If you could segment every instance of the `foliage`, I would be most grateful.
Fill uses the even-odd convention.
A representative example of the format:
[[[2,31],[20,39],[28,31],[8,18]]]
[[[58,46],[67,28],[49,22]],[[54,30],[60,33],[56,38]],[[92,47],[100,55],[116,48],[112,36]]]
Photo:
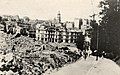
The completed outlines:
[[[100,33],[99,37],[100,35],[99,42],[100,40],[99,45],[99,49],[104,50],[109,53],[111,53],[115,55],[119,55],[120,53],[120,41],[119,37],[120,39],[120,33],[119,35],[120,31],[120,28],[119,30],[120,26],[120,4],[119,0],[103,0],[105,1],[101,1],[99,6],[101,9],[100,15],[102,20],[101,19],[100,26],[101,24],[100,28],[99,33],[100,31],[99,35]]]
[[[98,33],[97,35],[98,29],[98,25],[95,20],[91,20],[90,25],[91,25],[93,29],[92,30],[91,43],[91,50],[93,51],[97,49],[97,37]]]
[[[79,34],[77,38],[76,43],[77,48],[83,50],[84,40],[84,36],[81,32],[81,34]]]

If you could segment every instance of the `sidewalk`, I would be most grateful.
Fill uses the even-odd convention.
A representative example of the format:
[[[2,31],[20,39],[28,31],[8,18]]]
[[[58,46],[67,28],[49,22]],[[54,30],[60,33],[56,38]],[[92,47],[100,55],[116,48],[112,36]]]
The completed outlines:
[[[95,57],[91,56],[93,57],[88,57],[87,60],[82,59],[77,61],[78,62],[74,63],[62,68],[58,71],[50,74],[51,75],[120,75],[120,67],[115,63],[112,61],[108,59],[104,59],[106,58],[102,59],[101,58],[97,61],[95,61]]]

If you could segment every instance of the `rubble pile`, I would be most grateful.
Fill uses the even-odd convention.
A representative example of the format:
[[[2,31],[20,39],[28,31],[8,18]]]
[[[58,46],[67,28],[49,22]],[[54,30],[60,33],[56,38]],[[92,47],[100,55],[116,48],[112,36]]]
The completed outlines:
[[[19,37],[14,39],[13,39],[10,37],[6,39],[6,41],[8,45],[7,49],[3,52],[2,53],[6,55],[6,54],[11,53],[14,55],[11,55],[11,60],[6,60],[5,57],[1,58],[0,62],[4,63],[0,65],[0,71],[3,73],[7,74],[9,72],[14,75],[40,75],[48,73],[51,73],[52,71],[56,71],[60,69],[62,67],[68,64],[72,63],[76,61],[80,58],[81,55],[77,54],[78,53],[73,52],[68,49],[57,48],[56,46],[53,46],[47,43],[43,43],[39,41],[34,41],[34,39],[28,37],[22,36]]]

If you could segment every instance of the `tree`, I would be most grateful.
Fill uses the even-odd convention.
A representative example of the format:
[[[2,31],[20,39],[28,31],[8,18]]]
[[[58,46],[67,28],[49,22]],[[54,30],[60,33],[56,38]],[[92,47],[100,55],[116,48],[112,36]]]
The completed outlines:
[[[84,48],[83,49],[84,41],[84,36],[81,32],[77,37],[76,44],[77,48],[83,50]]]
[[[103,50],[103,49],[107,51],[105,52],[107,52],[111,53],[115,55],[119,55],[120,53],[120,28],[119,30],[120,26],[120,1],[118,0],[103,0],[105,1],[101,1],[99,7],[103,10],[100,12],[100,16],[102,16],[101,19],[102,19],[100,23],[101,27],[100,25],[100,32],[99,30],[100,34],[100,39],[99,48]]]
[[[98,32],[98,25],[95,20],[91,20],[90,25],[91,25],[93,29],[92,29],[91,42],[91,49],[92,51],[97,50],[97,43],[98,41],[97,40],[98,36],[97,38]]]

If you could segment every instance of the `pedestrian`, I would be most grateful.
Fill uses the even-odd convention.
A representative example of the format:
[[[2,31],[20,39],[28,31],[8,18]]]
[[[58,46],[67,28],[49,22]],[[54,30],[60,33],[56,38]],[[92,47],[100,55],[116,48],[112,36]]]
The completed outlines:
[[[88,54],[84,49],[83,52],[83,58],[86,60]]]
[[[99,57],[99,53],[100,55],[99,51],[96,51],[96,61],[98,61]]]
[[[78,49],[79,55],[82,56],[82,50]]]
[[[92,51],[90,50],[87,51],[89,58],[90,56],[91,54],[92,56]]]
[[[105,51],[102,51],[102,60],[104,58],[106,54]]]

